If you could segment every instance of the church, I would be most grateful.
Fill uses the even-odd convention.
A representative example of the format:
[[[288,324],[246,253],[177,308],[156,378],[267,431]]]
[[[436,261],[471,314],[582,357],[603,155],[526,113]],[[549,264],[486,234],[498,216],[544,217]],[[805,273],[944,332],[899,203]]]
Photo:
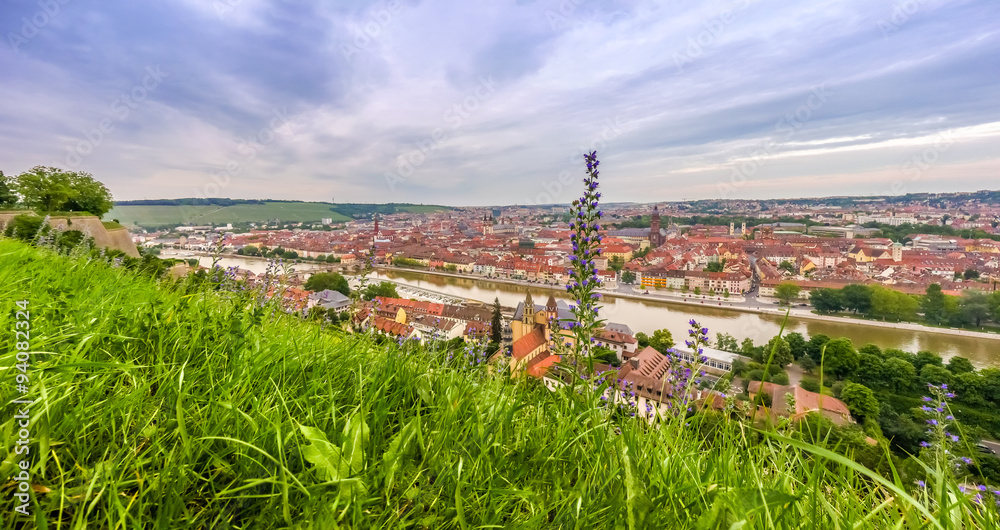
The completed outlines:
[[[644,249],[647,245],[652,248],[656,248],[664,244],[667,238],[667,231],[661,228],[661,217],[658,208],[655,204],[651,215],[650,228],[627,228],[608,232],[608,236],[621,239],[628,243],[638,244]]]
[[[572,335],[566,330],[561,330],[559,322],[574,320],[573,315],[565,301],[558,302],[550,295],[545,305],[536,305],[529,292],[524,302],[520,302],[511,320],[512,340],[512,350],[510,364],[512,371],[526,371],[529,375],[542,376],[547,368],[559,361],[560,357],[552,352],[556,340],[552,335],[563,335],[562,341],[572,342]]]

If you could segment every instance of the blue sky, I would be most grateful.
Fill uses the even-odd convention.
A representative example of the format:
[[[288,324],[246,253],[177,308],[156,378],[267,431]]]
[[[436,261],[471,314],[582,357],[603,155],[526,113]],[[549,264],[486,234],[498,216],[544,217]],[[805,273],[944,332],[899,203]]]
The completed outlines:
[[[755,0],[645,2],[626,0],[392,1],[192,0],[161,1],[9,0],[0,5],[0,170],[12,175],[39,164],[90,171],[120,199],[210,196],[363,202],[411,202],[470,205],[570,202],[580,186],[583,151],[598,149],[605,200],[646,202],[703,198],[758,198],[1000,189],[1000,9],[995,0],[817,1],[804,2]]]

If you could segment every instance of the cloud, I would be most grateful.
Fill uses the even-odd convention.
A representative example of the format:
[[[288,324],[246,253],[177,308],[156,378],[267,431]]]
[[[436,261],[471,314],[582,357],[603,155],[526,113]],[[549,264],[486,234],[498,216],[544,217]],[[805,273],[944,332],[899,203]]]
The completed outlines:
[[[6,173],[17,173],[37,164],[67,165],[67,155],[88,143],[104,119],[114,127],[77,164],[106,182],[118,198],[175,197],[211,192],[222,196],[303,199],[334,196],[344,201],[482,204],[570,201],[576,192],[566,175],[580,176],[582,152],[597,148],[603,161],[605,197],[616,202],[718,197],[740,166],[756,165],[734,192],[750,197],[810,196],[831,188],[831,176],[854,193],[885,193],[909,162],[944,132],[955,140],[916,181],[905,182],[908,192],[979,184],[987,188],[1000,169],[995,134],[1000,112],[994,89],[1000,62],[1000,14],[990,0],[922,1],[897,5],[831,0],[805,3],[734,0],[693,4],[574,0],[505,1],[486,4],[439,0],[326,3],[273,0],[214,0],[148,4],[111,0],[95,5],[67,1],[56,14],[39,16],[39,3],[18,0],[0,5],[6,46],[0,49],[0,156]],[[142,84],[149,68],[159,68],[168,75],[121,119],[119,99]],[[408,160],[419,160],[405,178],[390,186],[388,179]],[[485,98],[483,82],[494,88]]]

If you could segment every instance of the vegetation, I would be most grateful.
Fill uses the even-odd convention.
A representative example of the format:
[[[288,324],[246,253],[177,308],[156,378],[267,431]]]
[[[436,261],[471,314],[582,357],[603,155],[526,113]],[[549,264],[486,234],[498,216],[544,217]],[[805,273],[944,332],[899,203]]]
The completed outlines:
[[[337,291],[346,296],[350,296],[350,288],[347,279],[341,274],[334,272],[319,272],[311,275],[303,286],[306,290],[318,292],[318,291],[329,290]]]
[[[788,305],[799,297],[801,290],[799,286],[792,283],[784,282],[786,283],[781,283],[775,287],[775,297],[779,299],[783,305]]]
[[[8,206],[13,204],[11,192],[15,192],[21,205],[44,214],[50,212],[87,212],[100,218],[113,207],[113,199],[110,191],[87,172],[68,171],[53,167],[37,166],[15,177],[8,185],[6,178],[0,178],[0,201]]]
[[[938,283],[930,285],[923,296],[908,295],[876,285],[872,286],[857,284],[838,289],[816,289],[810,298],[812,304],[819,313],[831,314],[849,310],[870,318],[894,321],[922,321],[928,325],[959,327],[981,328],[987,321],[1000,325],[1000,292],[990,293],[973,289],[967,290],[960,296],[945,295]]]
[[[396,289],[396,284],[386,281],[380,282],[365,286],[362,295],[365,300],[371,301],[378,297],[393,298],[399,298],[399,295]]]

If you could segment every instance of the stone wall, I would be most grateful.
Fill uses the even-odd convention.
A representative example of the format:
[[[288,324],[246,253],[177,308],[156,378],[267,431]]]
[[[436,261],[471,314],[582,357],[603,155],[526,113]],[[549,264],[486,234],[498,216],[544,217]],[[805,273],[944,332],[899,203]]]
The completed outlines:
[[[127,230],[123,228],[108,230],[97,216],[74,216],[50,217],[49,225],[59,230],[74,230],[79,231],[93,238],[96,246],[103,248],[108,248],[120,250],[132,257],[139,257],[140,255]],[[28,212],[23,211],[0,211],[0,230],[4,229],[9,221],[18,215],[24,214],[37,215],[33,212]]]

